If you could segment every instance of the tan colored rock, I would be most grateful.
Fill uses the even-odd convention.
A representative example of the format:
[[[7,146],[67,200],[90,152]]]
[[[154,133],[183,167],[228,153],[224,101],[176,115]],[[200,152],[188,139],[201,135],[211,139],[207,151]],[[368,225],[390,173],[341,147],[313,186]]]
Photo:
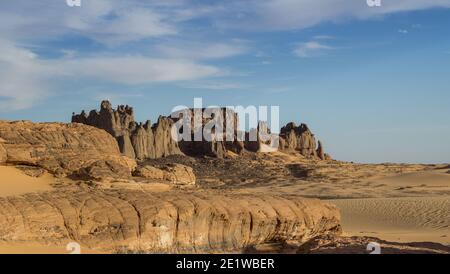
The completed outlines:
[[[134,176],[141,177],[148,179],[159,180],[165,180],[166,176],[166,172],[161,169],[151,166],[147,165],[142,167],[137,168],[135,172],[134,171]]]
[[[148,165],[141,167],[137,168],[134,174],[136,176],[159,181],[164,181],[169,182],[173,184],[180,185],[194,185],[196,182],[196,177],[191,167],[186,166],[179,164],[167,164],[160,168]]]
[[[86,180],[105,181],[109,181],[115,179],[126,179],[131,177],[131,173],[129,168],[125,165],[119,163],[115,161],[107,160],[99,160],[87,166],[82,168],[72,175],[74,178]]]
[[[65,176],[75,174],[81,169],[87,167],[100,160],[109,161],[125,167],[131,172],[132,168],[137,164],[134,161],[120,154],[117,143],[107,132],[93,127],[80,124],[46,123],[34,123],[26,121],[9,122],[5,121],[0,121],[0,138],[4,140],[2,145],[7,154],[7,163],[13,164],[35,166],[43,168],[50,172],[59,176]]]
[[[300,154],[308,158],[325,160],[325,153],[322,143],[319,148],[316,149],[317,146],[315,137],[306,124],[302,124],[298,127],[293,123],[291,122],[281,129],[280,134],[281,139],[280,146],[280,150],[294,150],[300,152]],[[317,154],[320,153],[320,155]]]
[[[135,122],[133,108],[129,106],[119,105],[115,111],[109,101],[103,101],[100,107],[100,111],[92,110],[88,115],[83,111],[79,114],[72,114],[72,123],[80,123],[90,125],[105,130],[113,136],[117,140],[119,147],[121,153],[129,158],[142,160],[158,158],[173,155],[182,154],[178,146],[178,142],[174,141],[171,137],[171,130],[173,122],[170,118],[161,116],[156,124],[152,126],[150,120],[144,124]]]
[[[89,248],[107,252],[150,252],[191,253],[241,251],[250,246],[276,241],[282,243],[286,241],[304,242],[319,235],[336,234],[341,233],[339,212],[333,205],[316,200],[297,198],[292,196],[282,197],[267,195],[246,195],[242,194],[228,195],[218,192],[203,194],[172,191],[161,193],[144,192],[139,190],[94,190],[87,191],[56,191],[17,197],[0,198],[0,234],[3,244],[11,244],[23,242],[45,243],[49,245],[75,241]]]
[[[196,181],[196,178],[192,168],[190,167],[179,164],[169,164],[162,168],[166,173],[166,179],[174,184],[179,185],[194,185]]]
[[[3,147],[2,140],[0,140],[0,164],[2,164],[6,162],[7,160],[7,152],[5,148]]]
[[[173,155],[181,155],[183,154],[180,149],[177,141],[173,139],[171,132],[173,123],[174,124],[173,120],[167,117],[160,116],[156,124],[152,127],[154,139],[154,144],[155,158],[159,158],[168,156]]]

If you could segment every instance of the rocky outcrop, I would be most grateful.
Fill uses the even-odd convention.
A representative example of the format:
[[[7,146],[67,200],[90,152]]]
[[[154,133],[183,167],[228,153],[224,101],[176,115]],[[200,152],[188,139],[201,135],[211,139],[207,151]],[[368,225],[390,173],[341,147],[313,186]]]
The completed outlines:
[[[239,154],[244,151],[244,142],[238,140],[238,132],[239,120],[238,115],[233,110],[225,108],[209,108],[207,109],[185,109],[172,114],[172,118],[176,123],[180,123],[178,128],[179,134],[185,137],[180,142],[180,148],[186,155],[193,156],[208,156],[212,157],[223,158],[227,156],[228,151]]]
[[[312,133],[309,128],[306,124],[301,124],[300,126],[296,126],[292,121],[282,128],[280,132],[280,149],[283,150],[298,151],[299,153],[307,158],[312,158],[325,160],[330,157],[326,155],[322,144],[319,140],[319,146],[316,150],[317,145],[315,137]]]
[[[121,153],[129,158],[142,160],[145,159],[151,159],[163,157],[170,155],[182,154],[178,146],[178,143],[171,138],[171,130],[173,122],[170,118],[161,116],[156,124],[152,125],[150,120],[143,124],[135,122],[133,108],[128,106],[119,105],[115,111],[109,101],[103,101],[100,107],[100,111],[92,110],[88,115],[83,111],[79,114],[73,114],[72,119],[72,123],[80,123],[89,125],[106,130],[109,133],[117,140]]]
[[[24,121],[12,122],[0,121],[0,140],[2,140],[0,154],[3,161],[9,164],[24,165],[40,167],[58,176],[68,176],[78,173],[80,169],[85,168],[100,160],[107,161],[121,167],[129,174],[136,164],[133,160],[123,157],[120,153],[116,142],[109,134],[102,130],[92,127],[80,124],[44,123],[35,123]]]
[[[337,234],[341,233],[339,212],[333,205],[316,200],[291,197],[281,197],[265,195],[227,195],[223,193],[199,193],[173,192],[155,193],[132,190],[111,190],[69,191],[65,190],[5,198],[0,198],[0,237],[3,243],[28,242],[52,244],[63,244],[69,241],[75,241],[87,247],[105,252],[151,252],[190,253],[240,251],[250,246],[268,242],[282,242],[289,241],[304,242],[316,236],[330,234]]]
[[[118,106],[116,110],[112,109],[110,102],[102,101],[100,111],[93,110],[88,115],[83,111],[79,114],[73,114],[71,122],[85,124],[97,127],[105,130],[115,137],[118,143],[121,153],[131,158],[140,160],[161,158],[172,155],[205,156],[224,158],[231,152],[235,154],[241,154],[245,151],[256,152],[271,152],[276,150],[297,151],[307,158],[321,159],[323,160],[331,158],[326,155],[322,144],[318,147],[314,136],[305,123],[297,127],[294,123],[290,123],[281,129],[280,135],[271,134],[265,122],[259,122],[257,128],[247,132],[239,132],[239,116],[230,108],[184,109],[174,113],[169,117],[160,116],[156,124],[152,125],[150,120],[143,124],[135,122],[133,108],[128,106]],[[172,128],[178,131],[179,137],[183,136],[178,140],[172,139]]]
[[[269,128],[266,122],[259,121],[257,129],[251,129],[250,132],[246,133],[245,143],[245,147],[248,151],[255,152],[271,152],[279,150],[279,136],[271,133]]]
[[[316,153],[316,154],[321,160],[325,160],[326,158],[324,149],[323,145],[321,141],[318,141],[318,147]]]
[[[77,179],[85,180],[104,181],[108,181],[116,179],[126,179],[131,177],[131,173],[129,168],[115,161],[107,160],[98,160],[80,169],[71,176],[72,178]]]
[[[196,181],[196,177],[192,168],[184,165],[173,163],[175,164],[167,164],[159,168],[149,165],[138,167],[134,173],[135,176],[142,177],[154,181],[158,181],[167,182],[178,185],[194,185]]]

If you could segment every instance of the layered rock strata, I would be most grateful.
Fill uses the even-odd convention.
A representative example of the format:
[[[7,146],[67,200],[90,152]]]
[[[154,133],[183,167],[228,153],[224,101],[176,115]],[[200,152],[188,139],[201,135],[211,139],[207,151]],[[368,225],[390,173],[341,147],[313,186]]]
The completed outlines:
[[[0,237],[4,243],[27,242],[54,244],[63,244],[69,241],[75,241],[90,248],[105,252],[168,252],[172,253],[195,252],[215,252],[240,251],[250,246],[268,242],[282,242],[289,241],[304,242],[318,235],[337,234],[341,232],[339,211],[332,205],[316,200],[290,197],[286,198],[264,195],[234,195],[173,192],[165,193],[148,193],[133,190],[107,191],[93,190],[89,191],[57,191],[38,194],[29,194],[18,197],[0,198]]]
[[[106,161],[111,164],[115,165],[118,169],[122,170],[122,175],[131,176],[131,172],[136,165],[135,161],[121,155],[116,141],[107,132],[90,126],[79,124],[45,123],[34,123],[26,121],[9,122],[0,120],[0,163],[40,167],[58,176],[70,176],[78,173],[99,161]]]

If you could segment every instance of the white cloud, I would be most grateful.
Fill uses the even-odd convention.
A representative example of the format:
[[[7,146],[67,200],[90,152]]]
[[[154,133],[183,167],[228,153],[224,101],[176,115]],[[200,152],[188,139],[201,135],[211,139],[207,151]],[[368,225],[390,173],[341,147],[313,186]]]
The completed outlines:
[[[41,64],[36,55],[29,51],[15,47],[14,45],[4,40],[0,40],[0,96],[3,100],[0,100],[0,110],[14,110],[28,108],[36,101],[48,94],[48,86],[44,80],[47,71],[46,67]]]
[[[308,28],[321,23],[328,22],[339,22],[344,20],[359,19],[369,19],[392,13],[425,9],[439,7],[450,8],[450,1],[446,0],[405,0],[383,1],[381,7],[373,8],[369,7],[365,0],[352,1],[346,0],[269,0],[265,1],[257,0],[242,1],[236,0],[230,1],[228,7],[229,12],[227,16],[217,16],[222,27],[242,28],[267,31],[268,30],[291,30]]]
[[[58,73],[62,76],[99,80],[108,82],[133,85],[150,83],[155,82],[165,82],[176,81],[193,80],[206,77],[220,75],[221,70],[213,66],[199,64],[191,61],[174,59],[164,59],[152,58],[141,56],[132,56],[130,57],[99,57],[65,60],[51,61],[47,64],[55,69],[55,73]]]
[[[300,43],[298,46],[294,51],[295,55],[301,58],[306,58],[311,57],[318,56],[324,53],[324,51],[333,49],[334,48],[316,41],[308,41],[310,42]]]
[[[408,30],[404,29],[399,29],[398,32],[402,34],[408,34]]]
[[[83,1],[81,7],[73,8],[67,6],[64,0],[60,1],[45,0],[37,1],[17,0],[13,1],[1,1],[0,6],[0,30],[3,36],[14,40],[49,39],[67,34],[77,34],[108,45],[116,45],[127,42],[168,35],[177,34],[177,27],[169,13],[160,12],[150,5],[146,5],[135,0],[105,0]]]
[[[0,40],[0,111],[24,109],[30,107],[36,102],[48,96],[51,90],[56,90],[54,86],[49,86],[49,82],[55,83],[59,80],[98,81],[106,83],[114,83],[130,85],[134,85],[158,82],[185,81],[195,80],[207,77],[219,76],[222,72],[219,68],[186,60],[153,58],[142,56],[116,57],[97,57],[72,59],[68,57],[50,60],[42,59],[31,51],[20,48],[4,40]]]

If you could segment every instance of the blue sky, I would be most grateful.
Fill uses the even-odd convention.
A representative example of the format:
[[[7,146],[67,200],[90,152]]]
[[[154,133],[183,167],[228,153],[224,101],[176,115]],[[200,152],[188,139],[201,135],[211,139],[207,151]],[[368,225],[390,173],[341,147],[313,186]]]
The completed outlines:
[[[65,0],[51,0],[33,1],[0,1],[0,120],[69,121],[72,111],[97,108],[101,99],[110,99],[114,105],[129,104],[135,106],[137,120],[156,119],[159,114],[168,114],[175,105],[193,105],[193,97],[202,97],[205,105],[280,105],[281,125],[291,121],[307,123],[336,159],[364,162],[450,162],[450,0],[386,0],[377,8],[368,7],[365,0],[295,0],[204,1],[182,0],[151,1],[123,0],[82,0],[82,7],[67,7]]]

